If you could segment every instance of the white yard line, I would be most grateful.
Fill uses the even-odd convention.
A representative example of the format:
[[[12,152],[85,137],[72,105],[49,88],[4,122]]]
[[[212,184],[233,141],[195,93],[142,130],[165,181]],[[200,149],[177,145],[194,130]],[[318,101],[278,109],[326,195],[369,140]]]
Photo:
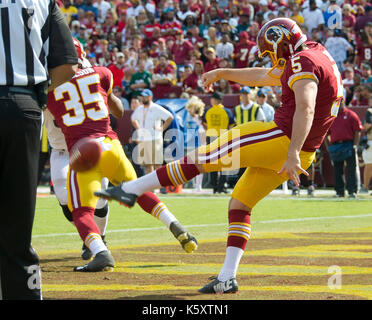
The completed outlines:
[[[311,217],[288,219],[280,219],[261,221],[257,221],[251,224],[263,224],[278,223],[299,222],[315,220],[320,220],[345,219],[352,219],[361,218],[372,217],[372,213],[367,214],[355,215],[336,216],[316,217]],[[109,230],[105,233],[122,233],[129,232],[146,231],[161,230],[166,228],[164,227],[152,227],[150,228],[133,228],[113,230]],[[69,233],[55,233],[49,234],[33,235],[33,239],[39,238],[43,238],[63,236],[78,236],[77,232],[73,232]],[[219,223],[217,224],[208,224],[190,225],[184,226],[187,228],[208,227],[219,226],[227,226],[227,223]]]

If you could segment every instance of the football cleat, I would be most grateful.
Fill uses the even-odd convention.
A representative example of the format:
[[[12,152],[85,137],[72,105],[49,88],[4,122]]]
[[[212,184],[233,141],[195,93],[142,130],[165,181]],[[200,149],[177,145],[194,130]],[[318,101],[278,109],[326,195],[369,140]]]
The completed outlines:
[[[120,184],[120,185],[102,190],[94,192],[94,195],[101,198],[108,200],[115,200],[127,207],[133,207],[137,199],[137,195],[124,192],[122,189],[122,184]]]
[[[93,255],[89,248],[85,245],[85,242],[82,247],[81,256],[83,260],[89,260],[91,259]]]
[[[307,192],[309,197],[313,197],[314,195],[315,187],[312,185],[310,185],[307,190]]]
[[[210,277],[209,280],[214,280],[197,291],[204,294],[219,294],[234,293],[238,292],[238,284],[235,278],[231,278],[231,279],[225,281],[221,281],[216,278],[218,277]]]
[[[115,265],[114,259],[113,258],[111,254],[108,250],[107,250],[99,252],[92,261],[85,265],[77,267],[74,268],[74,271],[79,272],[93,272],[108,271],[112,271]]]
[[[188,232],[180,222],[176,221],[175,221],[170,224],[170,230],[175,237],[180,243],[182,247],[187,253],[191,253],[197,249],[197,241],[195,237]]]

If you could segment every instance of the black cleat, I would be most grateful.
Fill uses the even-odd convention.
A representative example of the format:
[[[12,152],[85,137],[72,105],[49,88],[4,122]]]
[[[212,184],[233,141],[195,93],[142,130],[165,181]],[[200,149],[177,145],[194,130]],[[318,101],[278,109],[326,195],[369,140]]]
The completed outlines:
[[[93,255],[89,248],[85,245],[85,242],[82,247],[81,256],[83,260],[89,260],[91,259]]]
[[[124,192],[121,187],[123,185],[121,184],[115,187],[107,188],[106,190],[102,190],[94,192],[94,195],[101,198],[108,200],[115,200],[127,207],[133,207],[137,199],[137,195]]]
[[[197,242],[196,238],[192,235],[184,228],[180,222],[176,221],[175,221],[170,224],[170,230],[178,241],[179,241],[182,247],[187,253],[191,253],[197,249]]]
[[[214,280],[197,291],[204,294],[219,294],[234,293],[238,292],[238,284],[235,278],[232,278],[226,281],[221,281],[216,278],[218,277],[211,277],[210,280],[214,279]]]
[[[106,250],[98,253],[91,262],[83,266],[77,267],[74,268],[74,271],[79,272],[93,272],[108,271],[112,271],[115,265],[114,259],[113,258],[111,254],[108,250]]]

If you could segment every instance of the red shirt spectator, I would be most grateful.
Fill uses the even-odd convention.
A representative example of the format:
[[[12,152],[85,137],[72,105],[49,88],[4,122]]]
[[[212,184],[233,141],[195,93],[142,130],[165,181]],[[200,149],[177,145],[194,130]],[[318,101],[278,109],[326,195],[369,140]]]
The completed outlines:
[[[249,40],[248,32],[242,31],[239,36],[240,42],[236,44],[234,52],[235,67],[238,68],[243,68],[248,67],[249,57],[249,53],[251,49],[255,46],[255,43]]]
[[[125,65],[124,66],[125,59],[124,55],[122,52],[118,52],[116,56],[117,61],[113,64],[108,67],[112,73],[113,75],[113,87],[115,87],[117,86],[123,89],[123,86],[122,81],[125,75],[124,73],[124,69]]]
[[[194,50],[194,46],[187,40],[184,39],[184,37],[183,33],[181,29],[177,30],[176,41],[174,44],[172,48],[172,53],[174,57],[174,60],[177,65],[184,65],[189,59],[190,61],[190,55],[193,50]]]
[[[340,107],[338,114],[332,125],[329,130],[330,138],[332,143],[343,141],[353,141],[355,132],[360,131],[363,129],[361,122],[358,115],[353,111],[346,107]]]
[[[205,65],[205,72],[206,72],[219,68],[219,59],[216,57],[214,48],[210,47],[206,50],[206,53],[208,60]]]
[[[154,86],[154,98],[159,99],[168,98],[170,93],[174,91],[172,84],[175,77],[175,71],[171,65],[169,64],[167,56],[163,54],[159,56],[159,64],[155,67],[152,78],[152,83]]]
[[[342,16],[343,26],[346,28],[353,28],[356,22],[356,18],[354,14],[351,13],[352,8],[350,4],[345,4],[342,9]]]
[[[193,72],[184,80],[182,86],[184,91],[190,94],[194,94],[203,93],[203,87],[201,79],[202,75],[204,71],[203,62],[199,60],[195,62],[195,63]]]

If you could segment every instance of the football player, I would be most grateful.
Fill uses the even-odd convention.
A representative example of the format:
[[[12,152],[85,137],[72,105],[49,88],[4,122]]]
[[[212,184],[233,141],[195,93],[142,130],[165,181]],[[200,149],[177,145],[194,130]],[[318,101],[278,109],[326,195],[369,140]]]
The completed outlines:
[[[281,105],[275,113],[274,122],[247,122],[230,130],[209,145],[200,147],[194,152],[182,159],[169,164],[135,181],[124,183],[117,187],[99,191],[95,193],[107,199],[115,199],[131,206],[139,195],[154,188],[186,182],[202,172],[229,170],[245,167],[245,172],[235,186],[229,205],[228,219],[229,223],[225,260],[221,270],[217,277],[198,291],[202,293],[229,293],[238,291],[236,276],[238,266],[251,233],[250,216],[255,204],[288,179],[299,185],[299,174],[309,175],[306,171],[313,161],[316,149],[320,146],[327,132],[337,115],[340,102],[343,98],[343,90],[341,76],[334,60],[321,44],[308,41],[305,35],[293,20],[285,18],[277,18],[265,23],[256,36],[260,57],[269,56],[272,62],[272,68],[216,69],[204,74],[202,79],[205,88],[209,90],[212,84],[222,78],[248,86],[282,86]]]
[[[69,152],[75,143],[82,138],[87,137],[96,139],[101,145],[102,153],[98,164],[90,170],[82,172],[76,172],[69,167],[67,175],[68,208],[72,213],[72,218],[81,238],[89,249],[94,257],[88,264],[74,268],[75,271],[92,272],[107,270],[114,267],[114,259],[102,239],[100,231],[93,218],[98,199],[93,193],[101,184],[102,179],[106,176],[112,184],[117,185],[122,181],[129,181],[137,178],[136,174],[132,165],[125,155],[124,151],[116,134],[110,126],[109,111],[116,117],[123,116],[123,107],[121,101],[112,93],[113,79],[111,71],[104,67],[90,67],[87,62],[83,48],[79,41],[74,39],[75,45],[79,60],[79,69],[71,80],[59,86],[48,93],[48,108],[64,135]],[[138,203],[142,209],[157,218],[166,225],[181,244],[185,252],[193,252],[197,247],[197,241],[179,222],[163,203],[152,192],[147,192],[137,199]]]
[[[68,207],[68,201],[67,186],[66,186],[69,164],[69,152],[67,151],[67,147],[64,136],[60,128],[56,126],[54,117],[47,108],[43,111],[44,118],[44,122],[47,133],[48,140],[51,147],[50,163],[51,179],[56,197],[61,207],[63,213],[66,219],[74,225],[72,214]],[[108,220],[109,208],[107,201],[99,198],[94,213],[94,219],[97,225],[100,230],[100,234],[103,241],[105,244],[105,232]],[[81,255],[84,260],[89,260],[92,256],[92,254],[88,247],[83,243]],[[101,184],[103,188],[107,188],[108,184],[107,178],[103,178]]]

